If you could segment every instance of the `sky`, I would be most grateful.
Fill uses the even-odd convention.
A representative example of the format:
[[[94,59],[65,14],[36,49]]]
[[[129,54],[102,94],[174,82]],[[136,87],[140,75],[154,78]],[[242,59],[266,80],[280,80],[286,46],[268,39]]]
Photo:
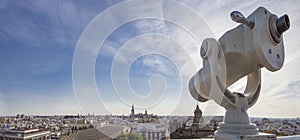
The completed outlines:
[[[199,105],[205,115],[223,115],[225,111],[212,101],[201,103],[194,100],[191,96],[188,89],[188,81],[202,66],[202,60],[199,54],[201,42],[206,38],[219,38],[227,31],[239,25],[230,19],[230,12],[237,10],[248,16],[258,7],[262,6],[278,16],[288,13],[291,23],[291,28],[284,34],[285,54],[285,63],[280,71],[272,72],[262,69],[262,90],[257,103],[247,111],[251,117],[300,117],[300,51],[299,47],[300,21],[299,7],[300,1],[294,0],[287,0],[283,2],[279,0],[251,1],[227,0],[218,0],[213,2],[208,0],[152,1],[130,0],[125,1],[111,0],[104,0],[100,1],[92,0],[83,1],[75,0],[60,1],[38,0],[21,1],[13,0],[1,0],[0,5],[0,115],[14,115],[18,114],[39,115],[70,114],[121,114],[128,115],[133,104],[138,112],[143,112],[147,109],[149,113],[164,115],[192,115],[195,105]],[[245,77],[229,89],[242,92],[245,87]]]

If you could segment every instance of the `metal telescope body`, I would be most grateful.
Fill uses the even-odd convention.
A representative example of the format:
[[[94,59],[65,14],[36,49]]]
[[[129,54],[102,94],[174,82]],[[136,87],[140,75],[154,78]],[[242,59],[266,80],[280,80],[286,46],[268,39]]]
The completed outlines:
[[[255,104],[259,96],[261,87],[261,68],[265,67],[268,70],[273,72],[282,68],[285,56],[284,52],[283,33],[290,28],[289,16],[285,15],[278,17],[262,7],[258,7],[250,16],[246,18],[239,12],[235,11],[230,14],[231,19],[236,22],[241,24],[235,28],[226,32],[218,41],[211,38],[204,40],[201,47],[200,54],[203,59],[203,68],[198,71],[190,80],[189,87],[191,95],[198,101],[203,102],[212,99],[217,103],[226,109],[224,121],[215,133],[215,139],[232,139],[238,136],[251,139],[263,139],[265,138],[276,139],[276,135],[259,134],[257,127],[251,123],[247,113],[247,109]],[[238,93],[229,91],[227,88],[234,83],[247,75],[247,84],[244,93]]]

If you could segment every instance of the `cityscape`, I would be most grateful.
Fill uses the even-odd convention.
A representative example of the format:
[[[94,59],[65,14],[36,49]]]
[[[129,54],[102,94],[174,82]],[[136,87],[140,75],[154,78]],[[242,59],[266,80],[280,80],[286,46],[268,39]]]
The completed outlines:
[[[299,9],[300,1],[290,0],[283,1],[277,0],[220,0],[214,1],[204,0],[37,0],[0,0],[0,140],[147,140],[193,139],[214,140],[300,140],[300,42],[298,38],[300,34],[300,18]]]
[[[59,139],[63,140],[82,139],[125,139],[125,137],[131,139],[143,139],[147,140],[168,139],[186,139],[213,138],[215,132],[223,120],[223,116],[202,116],[202,111],[198,105],[194,109],[189,109],[193,112],[194,116],[161,116],[150,113],[146,110],[142,113],[136,113],[133,104],[129,115],[101,115],[89,114],[85,116],[79,114],[75,115],[53,116],[28,116],[25,114],[18,114],[15,116],[0,116],[0,123],[1,127],[0,132],[0,140],[38,140]],[[282,136],[287,136],[300,135],[300,118],[251,118],[251,122],[258,126],[259,132],[274,134],[279,137]]]

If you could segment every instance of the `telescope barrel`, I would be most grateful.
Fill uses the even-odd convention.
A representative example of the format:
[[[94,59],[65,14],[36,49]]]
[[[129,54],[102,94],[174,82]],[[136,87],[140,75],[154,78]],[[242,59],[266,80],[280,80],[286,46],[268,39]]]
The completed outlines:
[[[232,20],[238,23],[242,23],[242,24],[233,29],[226,32],[218,41],[213,39],[206,39],[201,46],[200,55],[203,59],[203,68],[198,71],[191,79],[189,85],[190,92],[193,97],[200,102],[204,102],[210,99],[213,86],[212,81],[217,77],[213,76],[212,72],[216,73],[216,69],[220,69],[226,75],[226,79],[223,83],[225,88],[230,86],[240,79],[251,74],[252,73],[258,71],[264,67],[270,71],[278,71],[283,66],[284,60],[284,54],[283,33],[290,28],[290,23],[288,15],[285,14],[280,17],[267,11],[267,9],[261,7],[256,10],[247,18],[239,11],[235,11],[231,12],[230,16]],[[213,48],[221,48],[219,49],[213,50],[220,54],[224,55],[224,60],[218,55],[219,58],[212,61],[212,52]],[[211,69],[214,64],[226,64],[225,70],[220,67],[215,67]]]

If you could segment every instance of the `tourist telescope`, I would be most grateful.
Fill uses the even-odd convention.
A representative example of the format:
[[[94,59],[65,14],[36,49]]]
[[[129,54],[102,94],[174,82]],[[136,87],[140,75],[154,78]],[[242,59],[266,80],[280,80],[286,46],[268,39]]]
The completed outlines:
[[[231,19],[236,22],[241,24],[235,28],[227,32],[218,40],[210,38],[204,40],[201,47],[200,54],[203,60],[203,68],[198,71],[190,80],[189,87],[191,95],[198,101],[203,102],[212,99],[227,110],[223,122],[215,133],[215,140],[236,140],[240,139],[247,140],[260,139],[258,140],[276,139],[276,136],[272,134],[259,133],[256,125],[252,124],[247,113],[247,109],[254,105],[259,97],[261,86],[261,69],[265,67],[268,70],[274,72],[282,68],[285,56],[284,52],[283,33],[288,30],[290,26],[289,17],[286,15],[279,17],[269,11],[265,8],[259,6],[250,16],[246,18],[240,12],[235,11],[230,14]],[[247,84],[244,93],[232,92],[226,88],[245,76],[247,76]]]

